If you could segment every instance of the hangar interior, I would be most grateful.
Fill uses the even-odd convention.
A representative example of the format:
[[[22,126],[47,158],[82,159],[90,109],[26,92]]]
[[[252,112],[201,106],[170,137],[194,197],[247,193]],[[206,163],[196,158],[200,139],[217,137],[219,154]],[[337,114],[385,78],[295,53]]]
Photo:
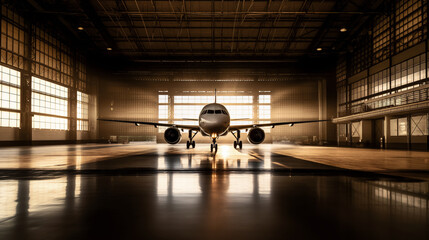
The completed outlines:
[[[171,238],[281,238],[282,221],[292,222],[286,228],[292,236],[343,238],[352,231],[354,238],[403,237],[423,239],[428,236],[429,210],[429,100],[428,87],[429,37],[428,0],[198,0],[194,1],[160,0],[1,0],[0,89],[0,190],[6,194],[0,199],[0,239],[33,239],[134,237]],[[243,149],[232,148],[234,138],[231,133],[218,139],[221,148],[213,154],[209,150],[210,138],[197,134],[195,149],[186,149],[188,132],[182,130],[182,140],[176,145],[167,145],[164,136],[166,127],[103,121],[98,119],[114,119],[171,124],[198,125],[197,119],[203,106],[216,101],[226,106],[231,116],[231,125],[254,124],[288,121],[329,120],[321,122],[263,127],[266,141],[258,146],[245,140],[249,129],[242,130]],[[199,230],[189,234],[189,225],[196,225]],[[305,232],[303,225],[314,226],[314,231]],[[228,222],[242,222],[242,226],[233,225]],[[378,234],[371,226],[379,224]],[[44,216],[43,209],[52,210]],[[166,225],[170,231],[161,231]]]

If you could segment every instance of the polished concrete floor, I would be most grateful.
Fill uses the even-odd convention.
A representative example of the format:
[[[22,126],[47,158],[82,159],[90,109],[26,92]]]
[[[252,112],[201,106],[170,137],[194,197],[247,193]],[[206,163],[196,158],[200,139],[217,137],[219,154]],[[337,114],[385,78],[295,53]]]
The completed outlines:
[[[208,144],[198,145],[196,149],[186,149],[181,145],[173,146],[161,144],[138,144],[116,145],[88,144],[78,145],[0,148],[0,239],[244,239],[285,239],[289,238],[308,239],[332,238],[337,239],[429,239],[429,154],[425,152],[319,147],[265,144],[257,146],[245,145],[242,150],[235,150],[229,145],[221,145],[217,154],[210,153]]]

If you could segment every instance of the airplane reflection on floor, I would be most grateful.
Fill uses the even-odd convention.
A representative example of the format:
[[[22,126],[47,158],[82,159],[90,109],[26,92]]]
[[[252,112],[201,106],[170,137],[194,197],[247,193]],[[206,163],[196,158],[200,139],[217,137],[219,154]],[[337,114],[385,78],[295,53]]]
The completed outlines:
[[[198,179],[195,174],[183,173],[162,173],[157,175],[157,196],[165,196],[176,197],[193,195],[198,196],[205,192],[210,192],[214,189],[221,191],[221,194],[240,194],[244,197],[246,194],[261,195],[269,195],[271,192],[271,174],[267,173],[263,174],[200,174]],[[216,194],[220,194],[218,191]]]
[[[259,233],[270,233],[280,237],[287,230],[289,234],[297,233],[296,229],[311,226],[313,231],[304,233],[304,237],[316,237],[319,233],[338,234],[353,231],[363,237],[391,237],[398,233],[416,239],[429,234],[427,227],[429,223],[429,183],[424,181],[411,182],[394,179],[367,179],[359,177],[343,176],[286,175],[279,173],[252,172],[210,172],[195,173],[172,172],[137,175],[106,175],[102,174],[78,175],[71,174],[49,179],[0,180],[0,239],[44,238],[65,238],[72,235],[75,239],[94,238],[101,232],[108,236],[105,228],[116,227],[115,237],[130,237],[137,232],[144,236],[149,232],[154,237],[172,238],[179,234],[190,234],[190,226],[201,231],[209,229],[217,237],[225,237],[232,233],[242,233],[259,238]],[[342,231],[334,229],[328,226],[341,226]],[[375,232],[368,231],[372,227],[376,228]]]
[[[236,150],[229,146],[225,145],[219,145],[219,149],[217,153],[200,152],[194,151],[186,154],[173,152],[158,157],[157,169],[162,170],[194,169],[212,169],[216,170],[231,169],[251,169],[268,170],[272,168],[271,157],[271,153],[269,150],[261,151],[248,151],[244,152]]]

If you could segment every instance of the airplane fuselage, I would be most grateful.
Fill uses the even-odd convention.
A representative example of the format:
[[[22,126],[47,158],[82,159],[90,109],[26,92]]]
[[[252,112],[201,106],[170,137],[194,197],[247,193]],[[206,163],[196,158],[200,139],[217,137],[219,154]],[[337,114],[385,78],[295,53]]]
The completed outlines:
[[[209,136],[212,138],[217,138],[227,132],[229,128],[230,124],[230,116],[228,111],[224,105],[216,103],[212,103],[204,106],[199,115],[199,125],[200,131],[204,134]]]

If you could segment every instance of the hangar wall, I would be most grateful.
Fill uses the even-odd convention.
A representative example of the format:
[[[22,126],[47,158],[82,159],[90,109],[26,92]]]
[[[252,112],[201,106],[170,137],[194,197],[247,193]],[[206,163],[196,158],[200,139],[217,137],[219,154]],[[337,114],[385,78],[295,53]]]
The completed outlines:
[[[87,59],[83,49],[77,48],[61,30],[49,21],[44,20],[43,17],[22,13],[7,4],[2,2],[1,10],[0,79],[1,96],[0,103],[0,145],[47,143],[59,143],[85,141],[96,138],[96,100],[94,96],[96,84],[93,84],[87,65]]]
[[[337,141],[338,145],[427,150],[429,149],[428,131],[429,123],[429,98],[428,61],[429,57],[428,28],[428,0],[399,0],[386,4],[388,15],[375,16],[370,25],[349,43],[348,52],[340,57],[337,66],[337,118],[333,120],[337,125],[338,130]]]
[[[249,67],[249,65],[235,69],[231,67],[225,68],[204,68],[188,67],[194,64],[184,64],[180,67],[171,65],[173,69],[156,69],[144,65],[140,70],[117,72],[109,82],[103,83],[99,90],[99,118],[128,119],[146,121],[163,121],[171,123],[181,121],[173,111],[181,107],[197,107],[198,109],[191,112],[200,113],[198,107],[210,102],[173,102],[187,96],[193,96],[194,101],[205,96],[213,96],[216,87],[219,97],[225,96],[236,97],[242,96],[252,100],[248,102],[231,102],[225,103],[226,107],[241,105],[238,109],[247,107],[252,104],[250,122],[327,119],[335,109],[335,92],[334,99],[328,103],[333,106],[328,110],[326,91],[327,82],[334,82],[327,74],[307,73],[291,73],[286,69],[272,67],[268,70]],[[335,142],[335,126],[325,123],[321,124],[313,123],[311,124],[275,127],[276,129],[267,129],[267,137],[265,142],[291,142],[307,144],[326,144]],[[107,122],[100,122],[100,138],[106,140],[110,139],[129,140],[143,140],[163,142],[163,129],[156,129],[151,126],[142,126],[137,127],[131,124]],[[168,103],[162,105],[169,109],[168,117],[160,117],[158,100],[160,95],[168,96]],[[270,105],[270,119],[261,118],[259,105]],[[270,95],[270,104],[263,104],[258,100],[261,95]],[[233,142],[233,137],[230,133],[227,137],[221,138],[220,142]],[[198,142],[210,142],[209,138],[198,136],[194,139]],[[187,133],[185,132],[181,141],[187,141]],[[243,132],[242,139],[246,138],[247,133]],[[244,113],[238,116],[250,116]],[[318,104],[320,98],[322,103]]]

